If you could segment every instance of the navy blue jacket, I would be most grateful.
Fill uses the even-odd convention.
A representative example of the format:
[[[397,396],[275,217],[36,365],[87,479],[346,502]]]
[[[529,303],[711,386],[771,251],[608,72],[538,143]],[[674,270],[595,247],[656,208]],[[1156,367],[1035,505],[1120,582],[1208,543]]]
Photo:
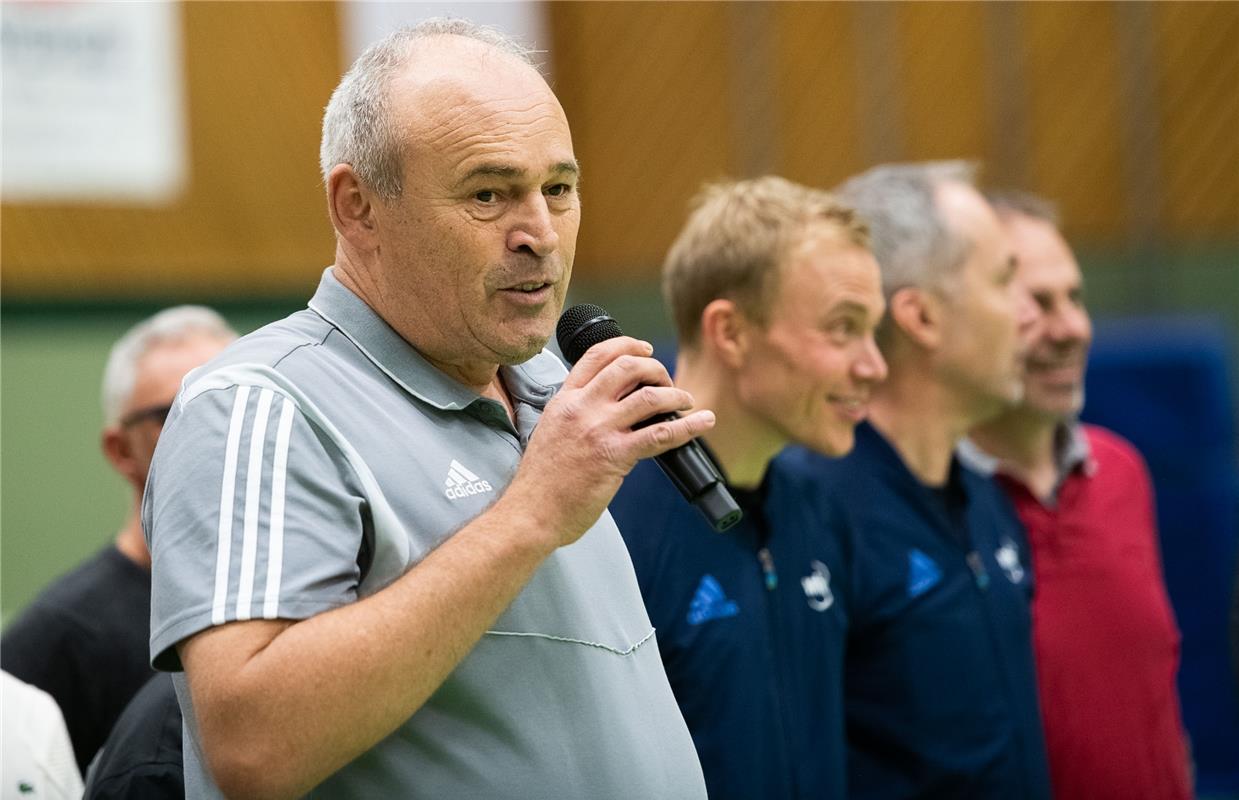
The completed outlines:
[[[629,548],[670,683],[695,742],[712,800],[727,798],[843,798],[845,782],[841,672],[846,621],[839,595],[845,590],[834,570],[847,560],[837,541],[813,535],[812,506],[789,485],[768,476],[760,491],[740,494],[745,520],[727,532],[715,533],[696,509],[686,502],[652,461],[642,461],[625,481],[610,509]]]
[[[845,685],[849,792],[852,797],[897,800],[904,798],[1046,798],[1050,793],[1038,703],[1030,630],[1031,570],[1023,529],[1005,497],[993,482],[953,462],[947,489],[956,503],[945,502],[910,473],[896,451],[870,424],[857,428],[855,450],[843,459],[828,459],[795,447],[778,457],[775,469],[789,471],[817,484],[816,499],[832,511],[831,536],[846,539],[852,551]]]

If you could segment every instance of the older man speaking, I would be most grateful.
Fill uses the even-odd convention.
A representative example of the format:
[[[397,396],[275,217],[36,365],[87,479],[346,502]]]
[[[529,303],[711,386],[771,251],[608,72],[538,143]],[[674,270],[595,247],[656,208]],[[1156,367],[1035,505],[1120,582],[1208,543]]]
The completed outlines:
[[[179,398],[152,471],[143,511],[154,560],[152,652],[156,666],[175,671],[187,724],[186,785],[188,795],[295,796],[398,797],[704,797],[702,773],[665,676],[629,559],[605,507],[634,462],[686,442],[714,423],[708,410],[632,430],[652,414],[691,409],[692,397],[673,386],[646,343],[621,337],[596,346],[568,373],[543,349],[566,296],[580,215],[578,169],[564,112],[523,51],[499,35],[460,21],[434,21],[394,34],[359,57],[333,95],[324,119],[322,166],[338,250],[307,309],[257,331],[196,375]]]

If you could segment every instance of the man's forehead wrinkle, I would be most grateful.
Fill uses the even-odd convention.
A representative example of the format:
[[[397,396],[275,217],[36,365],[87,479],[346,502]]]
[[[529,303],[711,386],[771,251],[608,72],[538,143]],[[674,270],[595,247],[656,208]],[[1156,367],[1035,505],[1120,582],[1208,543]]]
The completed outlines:
[[[531,67],[519,61],[501,64],[493,59],[455,59],[423,53],[410,60],[391,81],[395,90],[415,99],[419,105],[440,100],[457,107],[486,103],[501,98],[504,91],[512,95],[541,95],[554,99],[553,92],[539,73]],[[499,56],[511,58],[500,52]]]
[[[545,112],[516,120],[505,114],[507,108],[460,108],[455,106],[426,116],[412,125],[414,131],[408,140],[414,150],[455,154],[456,166],[450,171],[456,176],[451,182],[462,182],[479,171],[488,172],[496,177],[527,177],[529,172],[560,174],[577,172],[569,131],[558,107],[545,102],[521,107],[532,112],[544,107]],[[545,163],[531,163],[525,146],[533,137],[544,143],[551,143],[553,148],[538,158],[548,158]]]
[[[449,143],[456,132],[485,134],[489,126],[497,131],[514,123],[500,118],[506,115],[516,116],[522,126],[548,125],[553,128],[562,126],[567,136],[567,123],[559,104],[545,84],[501,87],[494,84],[481,85],[449,75],[418,83],[408,88],[407,124],[411,139],[438,146]]]
[[[516,127],[528,129],[546,125],[552,129],[557,128],[562,118],[557,107],[545,102],[517,106],[513,104],[500,107],[496,104],[474,105],[469,107],[458,105],[450,109],[446,115],[428,114],[424,121],[428,125],[423,132],[426,141],[433,144],[449,143],[455,136],[462,145],[477,140],[502,140]],[[516,122],[504,117],[512,112],[522,116],[531,112],[540,112]]]

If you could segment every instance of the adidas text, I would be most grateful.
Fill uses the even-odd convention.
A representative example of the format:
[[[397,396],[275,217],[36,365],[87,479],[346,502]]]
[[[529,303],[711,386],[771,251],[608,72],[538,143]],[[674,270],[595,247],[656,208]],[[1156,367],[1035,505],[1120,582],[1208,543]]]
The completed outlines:
[[[458,499],[487,492],[493,491],[493,488],[489,482],[484,480],[480,480],[469,483],[454,486],[450,486],[445,489],[445,496],[450,499]]]

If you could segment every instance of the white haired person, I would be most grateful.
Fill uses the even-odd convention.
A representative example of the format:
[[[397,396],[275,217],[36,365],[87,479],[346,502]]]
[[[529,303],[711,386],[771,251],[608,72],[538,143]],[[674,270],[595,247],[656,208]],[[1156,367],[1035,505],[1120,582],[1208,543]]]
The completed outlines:
[[[105,367],[102,390],[104,422],[100,445],[108,462],[130,485],[131,502],[128,516],[112,543],[46,587],[6,630],[0,643],[0,667],[51,695],[59,706],[68,729],[79,770],[84,772],[128,701],[153,674],[149,665],[150,559],[140,524],[139,507],[154,449],[170,407],[186,373],[209,360],[237,336],[219,314],[199,305],[168,308],[134,326],[114,344]]]

